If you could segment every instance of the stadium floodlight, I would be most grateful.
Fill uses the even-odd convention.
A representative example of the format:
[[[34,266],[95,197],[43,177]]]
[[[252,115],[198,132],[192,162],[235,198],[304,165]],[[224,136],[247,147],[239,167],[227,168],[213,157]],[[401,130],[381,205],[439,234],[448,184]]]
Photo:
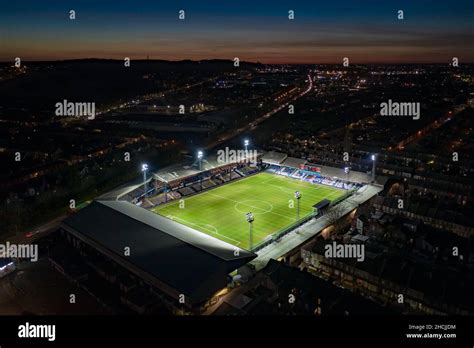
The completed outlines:
[[[249,250],[251,251],[253,248],[253,242],[252,229],[253,223],[255,219],[253,214],[252,212],[248,212],[247,214],[246,212],[246,219],[249,224]]]
[[[147,188],[146,177],[146,173],[148,169],[148,164],[142,164],[141,169],[142,173],[143,171],[144,179],[144,195],[146,198]]]
[[[372,154],[371,156],[372,162],[372,175],[371,173],[372,180],[371,178],[372,183],[375,182],[375,178],[376,162],[376,154]]]
[[[197,155],[199,162],[199,171],[202,171],[202,163],[203,153],[202,151],[198,151]]]
[[[246,139],[244,141],[245,153],[247,154],[248,151],[249,141],[250,140]]]
[[[348,181],[349,174],[350,170],[350,167],[346,167],[344,168],[344,172],[346,175],[346,181]]]
[[[255,219],[253,214],[252,212],[248,212],[247,214],[246,212],[246,218],[249,223],[252,223],[254,220]]]

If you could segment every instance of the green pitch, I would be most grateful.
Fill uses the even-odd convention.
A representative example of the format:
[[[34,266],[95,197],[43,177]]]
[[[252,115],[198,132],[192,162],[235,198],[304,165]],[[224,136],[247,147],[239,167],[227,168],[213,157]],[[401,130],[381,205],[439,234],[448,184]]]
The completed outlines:
[[[167,204],[158,206],[153,209],[154,212],[207,234],[244,249],[249,249],[249,227],[245,217],[246,212],[252,212],[256,218],[253,224],[253,242],[254,246],[269,236],[296,222],[297,218],[297,203],[294,195],[294,191],[300,191],[301,195],[300,204],[300,218],[314,211],[313,205],[324,199],[334,200],[344,195],[346,191],[328,186],[313,184],[295,179],[267,173],[261,173],[229,183],[189,197],[184,197],[184,207],[180,207],[179,201],[173,201]]]

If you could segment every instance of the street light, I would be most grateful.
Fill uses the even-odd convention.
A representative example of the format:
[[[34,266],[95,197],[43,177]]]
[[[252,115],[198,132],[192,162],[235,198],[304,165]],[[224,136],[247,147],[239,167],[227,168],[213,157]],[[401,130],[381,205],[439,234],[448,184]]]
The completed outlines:
[[[253,248],[253,243],[252,228],[254,219],[255,219],[253,214],[252,212],[248,212],[247,214],[246,212],[246,219],[249,224],[249,250],[251,251]]]
[[[141,171],[143,172],[144,180],[144,195],[146,198],[147,188],[146,177],[146,173],[148,169],[148,164],[142,164]]]

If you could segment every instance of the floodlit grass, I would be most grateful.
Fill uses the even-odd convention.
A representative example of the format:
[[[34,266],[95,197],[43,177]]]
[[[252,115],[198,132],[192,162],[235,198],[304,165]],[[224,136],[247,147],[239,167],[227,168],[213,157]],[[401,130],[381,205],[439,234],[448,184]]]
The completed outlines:
[[[345,194],[344,190],[326,186],[313,184],[300,180],[267,173],[260,173],[189,197],[183,197],[184,203],[184,208],[180,208],[179,201],[173,201],[165,205],[161,205],[153,209],[154,212],[229,243],[245,249],[249,248],[249,227],[245,217],[246,212],[252,212],[256,218],[253,224],[253,245],[256,245],[270,235],[296,222],[297,214],[297,203],[293,193],[298,190],[301,194],[300,205],[300,218],[312,212],[312,206],[323,199],[335,200]],[[293,200],[293,208],[289,202]]]

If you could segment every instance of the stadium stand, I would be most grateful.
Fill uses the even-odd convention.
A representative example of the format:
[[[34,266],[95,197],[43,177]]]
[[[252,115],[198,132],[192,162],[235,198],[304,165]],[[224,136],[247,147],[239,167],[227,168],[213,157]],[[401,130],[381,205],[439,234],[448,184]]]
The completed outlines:
[[[223,183],[225,182],[224,179],[223,180],[220,174],[219,174],[213,179],[214,181],[214,183],[215,181],[218,185]]]
[[[178,192],[182,195],[180,196],[185,196],[195,193],[195,192],[192,188],[188,187],[184,187],[178,190]]]
[[[275,164],[279,165],[288,157],[287,154],[279,152],[273,151],[269,151],[262,156],[262,162],[264,163],[271,164]]]
[[[261,161],[257,165],[246,163],[235,163],[220,165],[215,161],[206,161],[207,170],[203,172],[197,171],[190,166],[180,168],[175,165],[174,170],[164,170],[154,175],[153,184],[148,185],[153,188],[147,195],[146,202],[144,202],[144,185],[135,186],[124,194],[121,199],[140,205],[145,203],[145,207],[151,207],[194,194],[253,174],[263,170],[274,174],[286,176],[305,181],[350,190],[360,188],[363,184],[338,178],[334,174],[341,175],[341,169],[321,166],[309,163],[304,159],[289,157],[286,154],[274,151],[269,151],[261,157]],[[359,180],[360,173],[351,172],[352,176]],[[168,191],[165,195],[164,190]]]
[[[197,192],[201,191],[201,185],[200,183],[196,183],[191,186],[194,191]]]
[[[181,194],[176,191],[171,191],[167,193],[168,199],[169,200],[177,199],[181,198]]]
[[[152,203],[155,206],[166,202],[166,198],[164,193],[161,194],[150,198],[149,199]]]
[[[242,176],[238,173],[234,171],[231,173],[231,179],[236,179],[241,177]]]
[[[276,165],[271,165],[269,166],[268,166],[266,170],[271,173],[276,173],[282,168]]]
[[[323,185],[331,186],[343,189],[349,190],[358,189],[364,185],[360,183],[350,182],[334,177],[333,178],[321,175],[321,173],[315,172],[311,172],[306,170],[290,167],[284,166],[280,166],[273,164],[269,164],[265,169],[265,171],[275,174],[284,176],[288,176],[293,178]],[[286,163],[293,163],[297,165],[302,165],[304,162],[297,161],[293,158],[289,158],[283,162]]]
[[[308,162],[304,159],[292,157],[287,157],[281,164],[282,166],[294,168],[300,168],[305,164]]]
[[[250,175],[259,171],[259,169],[254,167],[253,168],[249,166],[243,166],[239,168],[239,172],[244,176],[246,176]]]
[[[209,179],[202,182],[202,184],[203,188],[207,189],[216,185]]]
[[[133,277],[138,285],[143,284],[145,289],[158,293],[169,301],[173,307],[179,310],[183,305],[193,311],[202,311],[218,290],[223,288],[227,285],[229,273],[242,266],[257,256],[253,253],[208,236],[196,230],[124,201],[95,201],[63,221],[60,227],[61,233],[71,245],[81,251],[81,257],[86,259],[102,260],[104,265],[109,265],[110,273],[115,277],[106,279],[111,283],[115,282],[117,273],[125,273]],[[129,246],[132,251],[130,256],[124,256],[124,246]],[[185,294],[186,299],[184,303],[180,303],[181,294]]]
[[[280,171],[279,172],[280,175],[289,176],[293,175],[291,174],[297,169],[293,168],[287,167],[282,167]]]

